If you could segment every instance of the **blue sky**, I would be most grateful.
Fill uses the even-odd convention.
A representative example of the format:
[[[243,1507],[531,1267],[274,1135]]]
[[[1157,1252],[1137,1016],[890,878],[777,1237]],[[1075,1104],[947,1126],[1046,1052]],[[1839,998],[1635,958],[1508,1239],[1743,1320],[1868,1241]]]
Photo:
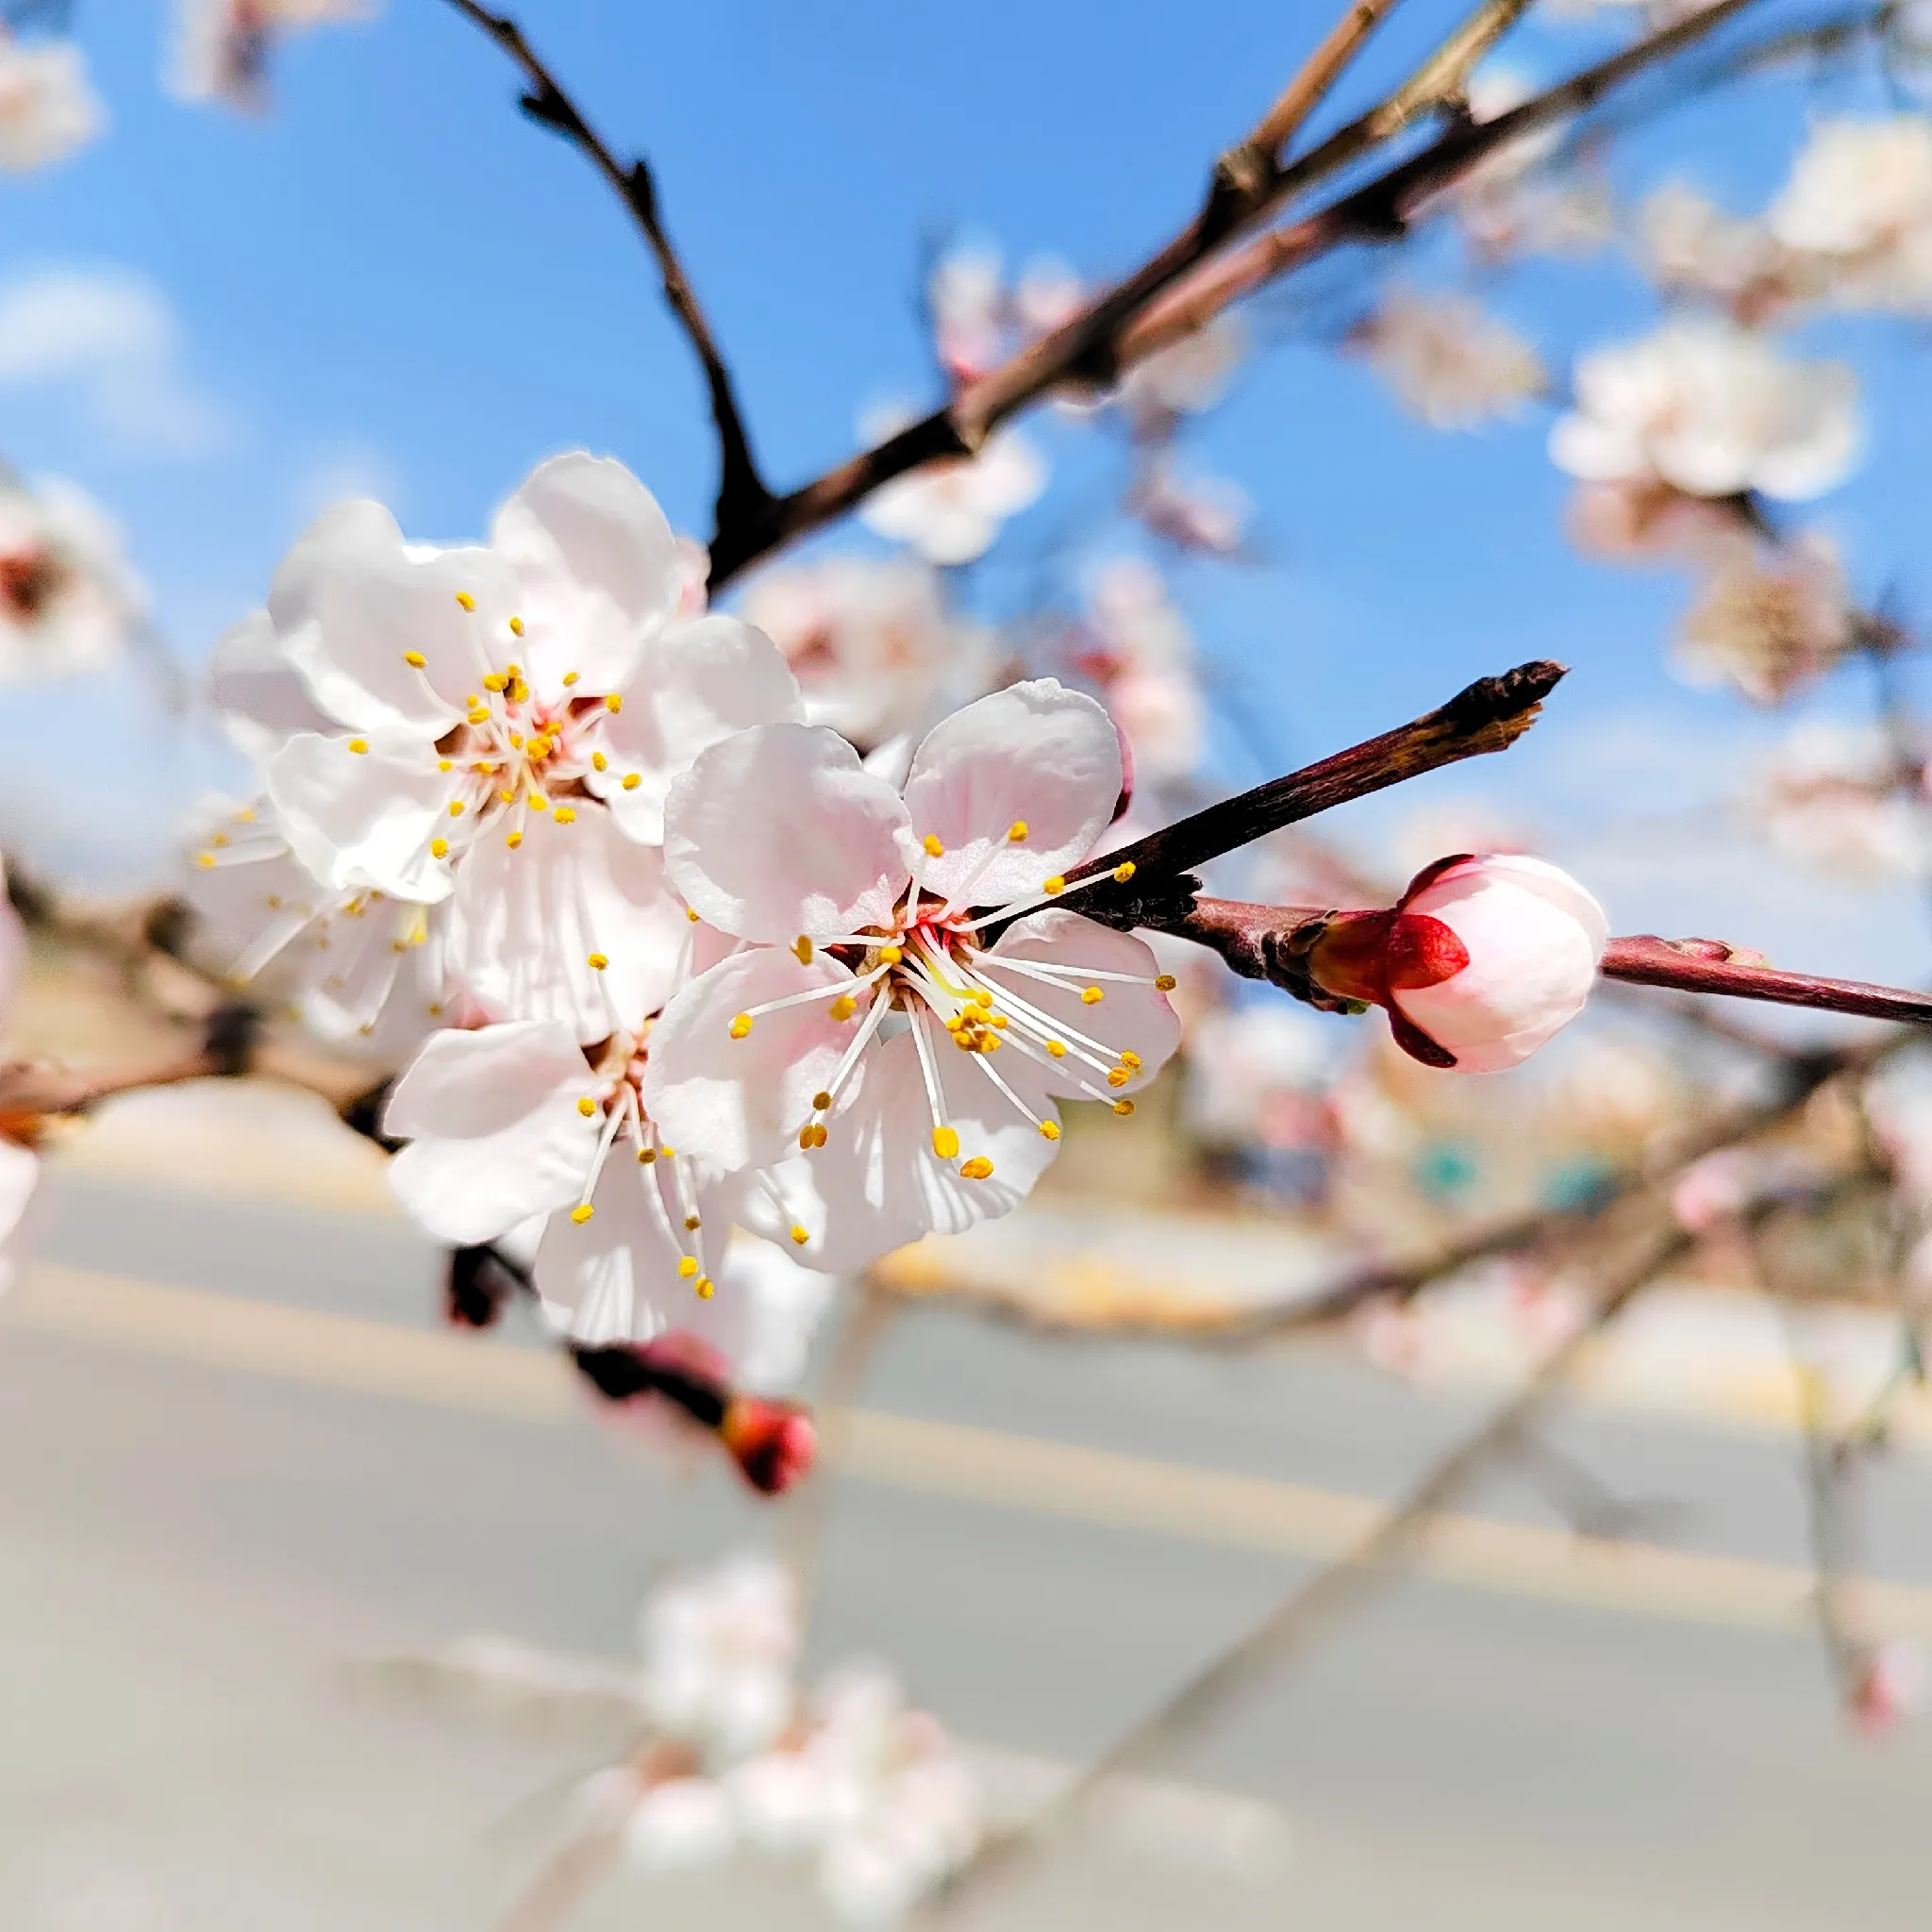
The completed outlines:
[[[374,23],[304,37],[277,63],[275,112],[263,120],[176,104],[160,90],[165,15],[151,0],[79,0],[77,29],[115,118],[109,138],[58,171],[1,187],[0,295],[62,267],[123,277],[147,331],[59,376],[6,384],[0,341],[0,449],[23,470],[75,476],[122,517],[175,650],[190,659],[262,594],[275,561],[306,519],[333,495],[372,491],[425,538],[470,535],[536,458],[575,442],[624,456],[685,527],[702,530],[714,464],[694,373],[621,210],[571,150],[516,115],[504,61],[441,0],[392,0]],[[673,226],[741,377],[767,473],[791,482],[848,452],[859,408],[884,395],[931,393],[912,298],[922,233],[957,226],[998,238],[1013,261],[1052,250],[1093,276],[1126,265],[1185,218],[1210,157],[1247,125],[1330,17],[1326,7],[1226,0],[1208,33],[1195,11],[1137,0],[982,0],[971,8],[791,0],[671,9],[622,0],[527,0],[525,25],[618,145],[652,155]],[[1404,420],[1364,370],[1292,340],[1256,364],[1190,452],[1257,499],[1264,562],[1179,576],[1204,648],[1287,759],[1313,757],[1432,704],[1473,675],[1536,655],[1560,656],[1575,673],[1521,752],[1350,814],[1371,842],[1417,804],[1474,795],[1535,826],[1600,885],[1622,929],[1717,930],[1797,964],[1917,976],[1926,941],[1909,893],[1828,891],[1728,833],[1718,805],[1776,728],[1670,680],[1661,658],[1681,581],[1585,563],[1562,541],[1560,483],[1541,452],[1547,414],[1481,437],[1442,437]],[[169,817],[201,782],[234,774],[202,730],[159,723],[144,689],[89,684],[6,699],[32,730],[26,788],[0,832],[123,877],[161,864]],[[1803,341],[1857,357],[1875,433],[1868,469],[1820,509],[1868,592],[1891,583],[1924,608],[1932,393],[1906,328],[1833,325]],[[1646,130],[1616,165],[1625,188],[1680,170],[1743,209],[1765,198],[1813,100],[1835,108],[1882,105],[1863,84],[1779,81]],[[1514,274],[1485,291],[1562,368],[1582,342],[1642,326],[1653,310],[1635,275],[1613,260]],[[1445,29],[1454,8],[1411,0],[1359,76],[1357,96]],[[1607,44],[1601,33],[1531,25],[1508,52],[1512,62],[1552,75]],[[112,758],[83,786],[73,777],[69,728],[104,718]],[[1072,485],[1099,460],[1063,424],[1036,431]],[[1822,702],[1851,712],[1865,696],[1853,676]],[[1052,501],[1012,535],[1020,548],[1056,514]],[[1230,738],[1228,777],[1262,775]],[[1454,268],[1441,252],[1414,265],[1425,280]],[[998,601],[998,560],[977,581]]]

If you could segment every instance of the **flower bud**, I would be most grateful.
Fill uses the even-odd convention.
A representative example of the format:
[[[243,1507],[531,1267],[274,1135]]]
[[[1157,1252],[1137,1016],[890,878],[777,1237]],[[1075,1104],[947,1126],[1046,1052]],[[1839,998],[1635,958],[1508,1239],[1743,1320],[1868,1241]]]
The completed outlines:
[[[1385,911],[1341,913],[1331,919],[1307,958],[1316,986],[1335,997],[1385,1007],[1398,1045],[1424,1064],[1471,1072],[1497,1072],[1521,1062],[1581,1011],[1607,938],[1607,921],[1594,899],[1566,874],[1543,861],[1521,855],[1458,856],[1438,861],[1417,875],[1396,907]]]
[[[816,1433],[808,1414],[789,1405],[742,1394],[731,1399],[720,1427],[720,1437],[753,1487],[764,1494],[782,1494],[809,1473],[816,1456]]]

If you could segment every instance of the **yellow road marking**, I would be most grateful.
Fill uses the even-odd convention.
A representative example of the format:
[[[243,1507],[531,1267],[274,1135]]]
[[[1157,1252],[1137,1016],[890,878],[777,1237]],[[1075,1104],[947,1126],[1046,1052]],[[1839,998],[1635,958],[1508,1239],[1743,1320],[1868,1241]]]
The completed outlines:
[[[0,1309],[0,1326],[111,1345],[313,1386],[409,1401],[525,1423],[558,1425],[582,1409],[569,1372],[556,1356],[470,1338],[54,1266],[38,1267]],[[841,1473],[875,1486],[1224,1547],[1324,1562],[1344,1555],[1374,1525],[1385,1505],[1368,1497],[924,1419],[859,1410],[845,1424]],[[1725,1627],[1790,1632],[1805,1627],[1812,1575],[1799,1567],[1632,1543],[1594,1543],[1545,1527],[1454,1513],[1437,1521],[1415,1568],[1434,1579],[1493,1593]],[[1848,1584],[1861,1628],[1932,1641],[1932,1589],[1864,1578]]]

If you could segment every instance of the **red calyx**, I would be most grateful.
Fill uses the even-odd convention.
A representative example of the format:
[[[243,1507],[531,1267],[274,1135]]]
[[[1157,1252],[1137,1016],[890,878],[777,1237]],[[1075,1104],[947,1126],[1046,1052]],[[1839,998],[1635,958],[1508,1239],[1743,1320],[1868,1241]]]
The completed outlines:
[[[718,1433],[750,1484],[763,1494],[783,1494],[811,1471],[816,1456],[816,1433],[809,1416],[799,1407],[741,1393],[730,1400]]]

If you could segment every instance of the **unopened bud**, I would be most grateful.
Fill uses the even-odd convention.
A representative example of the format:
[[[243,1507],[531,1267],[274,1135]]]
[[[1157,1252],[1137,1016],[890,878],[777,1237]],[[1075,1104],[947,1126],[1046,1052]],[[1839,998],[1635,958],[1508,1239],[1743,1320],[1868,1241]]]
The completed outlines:
[[[720,1427],[719,1435],[753,1488],[767,1495],[783,1494],[811,1471],[817,1451],[816,1432],[808,1414],[793,1406],[741,1393],[731,1398]]]

